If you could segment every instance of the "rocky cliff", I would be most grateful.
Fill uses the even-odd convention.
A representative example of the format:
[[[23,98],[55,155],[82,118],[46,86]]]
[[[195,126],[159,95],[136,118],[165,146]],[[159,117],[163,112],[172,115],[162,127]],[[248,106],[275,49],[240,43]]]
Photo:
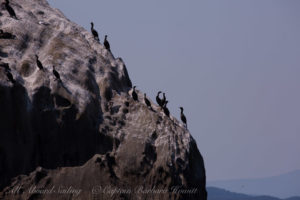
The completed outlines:
[[[131,97],[132,86],[126,67],[121,58],[116,58],[93,38],[92,34],[69,20],[58,10],[50,7],[46,0],[11,0],[10,5],[15,11],[17,19],[10,16],[2,3],[0,14],[0,27],[4,32],[11,33],[11,37],[0,39],[0,184],[0,199],[195,199],[206,200],[205,173],[203,160],[191,135],[174,117],[167,118],[156,104],[152,103],[153,110],[148,109],[143,100],[143,93],[137,90],[140,101],[136,102]],[[44,69],[37,68],[35,54],[38,55]],[[60,81],[52,73],[53,65],[60,75]],[[8,74],[13,75],[10,80]]]

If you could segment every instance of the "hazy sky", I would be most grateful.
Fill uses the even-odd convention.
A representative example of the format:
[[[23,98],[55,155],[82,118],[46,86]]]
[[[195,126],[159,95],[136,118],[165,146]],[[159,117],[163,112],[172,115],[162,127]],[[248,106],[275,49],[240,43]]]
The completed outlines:
[[[102,42],[105,34],[108,34],[113,54],[117,57],[122,57],[126,64],[133,84],[146,93],[154,100],[157,90],[166,91],[171,112],[174,116],[179,117],[179,106],[183,106],[188,120],[189,129],[196,141],[205,161],[208,180],[262,177],[276,175],[300,168],[300,11],[300,1],[262,0],[153,0],[149,1],[133,0],[105,0],[101,1],[91,0],[49,0],[51,5],[61,10],[70,19],[90,30],[90,22],[94,21]]]

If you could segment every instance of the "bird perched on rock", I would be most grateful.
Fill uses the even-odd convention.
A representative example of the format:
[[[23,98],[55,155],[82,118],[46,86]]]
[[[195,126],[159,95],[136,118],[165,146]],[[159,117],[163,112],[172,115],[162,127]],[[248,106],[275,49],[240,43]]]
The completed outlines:
[[[152,109],[151,104],[151,102],[147,99],[146,94],[145,92],[144,95],[144,101],[148,108],[149,107],[151,109]]]
[[[111,50],[110,49],[110,45],[107,39],[107,35],[105,35],[104,44],[105,48],[110,52]]]
[[[179,107],[181,111],[181,115],[180,113],[181,117],[181,120],[185,125],[187,129],[187,121],[185,115],[183,113],[183,109],[184,111],[183,107]]]
[[[39,59],[38,55],[35,55],[36,59],[36,63],[38,68],[41,70],[43,70],[44,67],[43,66]]]
[[[166,116],[169,117],[170,117],[170,113],[168,107],[167,109],[167,105],[168,101],[166,101],[163,107],[163,110]]]
[[[162,99],[160,99],[160,93],[162,93],[160,90],[157,94],[156,99],[156,101],[161,108],[162,106]]]
[[[13,18],[17,19],[16,15],[12,7],[10,6],[9,1],[10,0],[5,0],[5,3],[4,4],[6,9],[12,18]]]
[[[0,30],[0,39],[13,39],[16,37],[14,35],[8,32],[4,32],[1,28]]]
[[[161,107],[165,107],[164,106],[166,102],[166,98],[165,93],[163,93],[163,97],[161,101]]]
[[[13,83],[14,85],[15,81],[12,74],[8,71],[6,71],[6,75],[9,81]]]
[[[99,43],[100,41],[98,33],[94,28],[94,24],[95,23],[91,22],[91,31],[93,35],[94,39],[96,39]]]
[[[132,97],[135,101],[138,101],[138,96],[135,90],[136,86],[133,86]]]
[[[61,81],[59,73],[56,71],[54,65],[53,67],[53,71],[52,69],[53,74],[57,79],[57,80]]]

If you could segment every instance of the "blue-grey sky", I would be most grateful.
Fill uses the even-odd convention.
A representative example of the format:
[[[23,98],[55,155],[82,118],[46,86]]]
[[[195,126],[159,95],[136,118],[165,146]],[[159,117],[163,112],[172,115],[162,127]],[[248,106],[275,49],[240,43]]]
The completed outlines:
[[[102,41],[105,34],[109,36],[112,51],[115,57],[122,57],[126,64],[133,84],[146,93],[154,100],[157,90],[166,91],[173,116],[179,116],[179,106],[183,106],[188,120],[189,129],[196,141],[205,161],[208,180],[264,177],[280,174],[300,168],[300,39],[300,1],[296,0],[283,1],[279,0],[161,0],[142,1],[138,0],[105,0],[101,1],[91,0],[49,0],[51,5],[61,10],[70,19],[90,30],[90,22],[93,21]]]

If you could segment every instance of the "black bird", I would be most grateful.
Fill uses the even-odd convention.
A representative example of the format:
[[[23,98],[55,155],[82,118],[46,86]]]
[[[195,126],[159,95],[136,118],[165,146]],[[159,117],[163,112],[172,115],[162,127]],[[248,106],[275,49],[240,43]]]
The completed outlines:
[[[61,80],[60,77],[59,73],[56,71],[54,65],[53,67],[53,71],[52,71],[55,77],[59,80]]]
[[[144,97],[144,101],[147,106],[148,107],[152,109],[151,104],[151,102],[147,99],[146,94],[145,92]]]
[[[14,85],[15,81],[12,74],[8,71],[6,71],[6,75],[10,82],[12,82]]]
[[[0,67],[3,67],[6,71],[10,71],[10,68],[8,63],[0,62]]]
[[[161,107],[165,107],[164,106],[166,102],[166,97],[164,92],[163,95],[163,99],[161,101]]]
[[[167,109],[167,105],[168,101],[166,101],[163,107],[163,110],[166,116],[170,117],[170,113],[168,107]]]
[[[5,0],[5,7],[8,12],[12,18],[13,18],[17,19],[16,15],[13,9],[9,4],[9,0]]]
[[[107,39],[107,35],[105,35],[104,44],[105,48],[110,52],[110,45]]]
[[[138,96],[135,90],[136,86],[133,86],[132,97],[135,101],[138,101]]]
[[[184,124],[185,124],[185,125],[187,129],[187,121],[185,115],[183,113],[183,109],[184,111],[183,107],[179,107],[181,111],[181,119]]]
[[[14,35],[8,32],[4,32],[1,28],[0,30],[0,39],[13,39],[16,37]]]
[[[162,98],[161,100],[159,96],[161,92],[160,90],[157,94],[156,99],[156,101],[161,108],[162,106]]]
[[[43,66],[39,59],[38,55],[35,55],[36,59],[36,63],[38,68],[41,70],[43,70]]]
[[[94,24],[95,23],[91,22],[91,31],[94,37],[94,39],[95,39],[99,42],[100,41],[99,38],[98,33],[94,28]]]

